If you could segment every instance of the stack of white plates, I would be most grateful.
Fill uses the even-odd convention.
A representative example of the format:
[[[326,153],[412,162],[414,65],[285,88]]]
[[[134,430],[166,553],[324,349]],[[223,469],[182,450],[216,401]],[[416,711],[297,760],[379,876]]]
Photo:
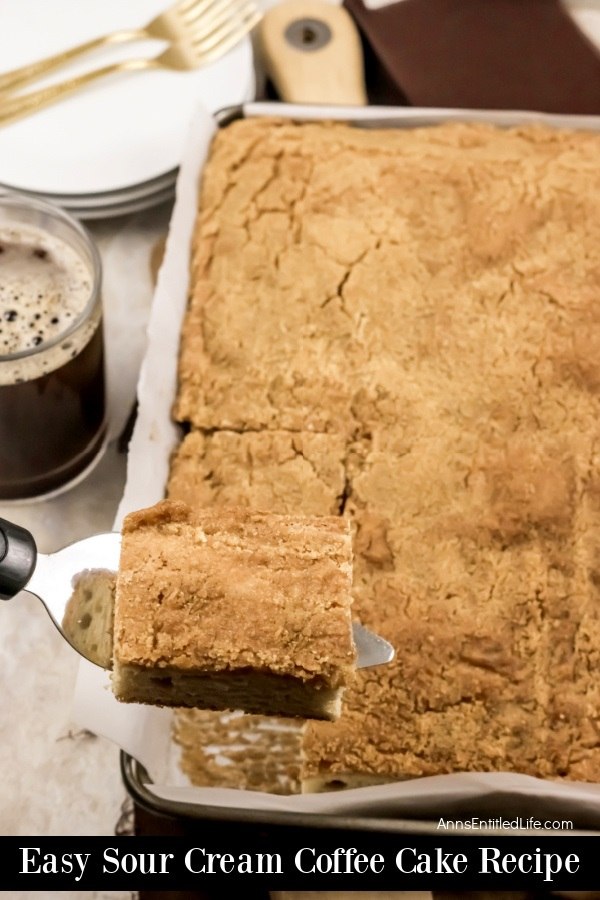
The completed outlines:
[[[39,197],[60,206],[82,220],[98,219],[121,215],[151,207],[173,199],[177,169],[173,169],[162,176],[112,191],[108,190],[92,193],[57,194],[51,191],[33,191],[22,187],[1,183],[0,188],[11,191],[15,190],[33,197]]]
[[[254,92],[254,72],[251,41],[249,36],[217,62],[192,72],[153,70],[110,77],[40,112],[0,128],[0,187],[25,193],[54,202],[83,219],[97,219],[119,215],[154,206],[172,198],[180,159],[193,113],[202,104],[211,112],[252,99]],[[102,34],[143,25],[166,7],[168,0],[105,0],[101,3],[83,4],[75,0],[11,0],[2,9],[2,71],[8,71]],[[30,91],[115,61],[158,55],[166,45],[156,40],[105,47],[25,89]]]

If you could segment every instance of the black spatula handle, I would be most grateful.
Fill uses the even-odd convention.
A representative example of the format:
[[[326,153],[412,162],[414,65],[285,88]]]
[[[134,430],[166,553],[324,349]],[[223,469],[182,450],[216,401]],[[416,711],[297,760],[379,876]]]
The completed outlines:
[[[31,533],[24,528],[0,518],[0,599],[7,600],[13,597],[27,585],[36,566],[37,554],[37,549],[35,541]]]

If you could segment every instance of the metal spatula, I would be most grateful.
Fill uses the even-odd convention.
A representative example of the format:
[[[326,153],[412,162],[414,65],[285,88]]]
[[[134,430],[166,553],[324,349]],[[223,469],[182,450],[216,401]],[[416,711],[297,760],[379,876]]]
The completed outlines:
[[[117,572],[122,538],[119,532],[99,534],[71,544],[52,554],[39,554],[34,539],[28,530],[0,518],[0,599],[9,600],[23,589],[40,599],[59,631],[78,653],[95,664],[110,668],[110,663],[91,651],[89,645],[81,636],[85,631],[65,627],[65,618],[78,579],[87,572]],[[394,658],[394,649],[388,642],[358,623],[353,623],[353,631],[357,652],[357,667],[362,668],[388,663]]]

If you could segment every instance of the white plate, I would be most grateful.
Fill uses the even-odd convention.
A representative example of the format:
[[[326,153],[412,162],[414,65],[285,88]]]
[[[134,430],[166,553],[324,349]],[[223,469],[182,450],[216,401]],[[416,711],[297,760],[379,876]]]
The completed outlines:
[[[164,175],[178,166],[193,111],[202,102],[210,112],[248,100],[253,90],[254,76],[251,39],[247,37],[222,59],[194,72],[149,71],[106,78],[80,93],[27,118],[0,128],[0,181],[5,185],[46,195],[99,194],[118,191]],[[169,4],[163,0],[102,0],[101,4],[73,0],[1,0],[0,58],[4,72],[98,35],[144,24]],[[87,57],[40,83],[36,87],[118,60],[159,54],[166,46],[162,41],[143,42],[106,48]]]
[[[99,194],[75,194],[71,195],[43,194],[21,189],[19,193],[55,204],[69,209],[84,208],[100,208],[123,202],[146,197],[173,185],[177,176],[177,169],[165,175],[139,185],[133,185],[118,191],[112,191]],[[0,184],[0,190],[5,189],[9,191],[14,190],[10,186]]]
[[[153,207],[173,200],[175,195],[175,182],[170,187],[145,197],[124,201],[101,207],[91,207],[73,208],[66,210],[73,216],[83,221],[105,219],[128,214]]]

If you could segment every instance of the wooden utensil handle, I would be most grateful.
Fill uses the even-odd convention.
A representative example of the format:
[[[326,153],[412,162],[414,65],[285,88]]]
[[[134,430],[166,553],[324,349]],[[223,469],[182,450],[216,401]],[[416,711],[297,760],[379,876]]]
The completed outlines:
[[[271,9],[264,15],[259,32],[259,40],[266,72],[282,101],[294,103],[362,105],[367,104],[361,43],[357,29],[350,15],[344,8],[322,0],[286,0]]]

